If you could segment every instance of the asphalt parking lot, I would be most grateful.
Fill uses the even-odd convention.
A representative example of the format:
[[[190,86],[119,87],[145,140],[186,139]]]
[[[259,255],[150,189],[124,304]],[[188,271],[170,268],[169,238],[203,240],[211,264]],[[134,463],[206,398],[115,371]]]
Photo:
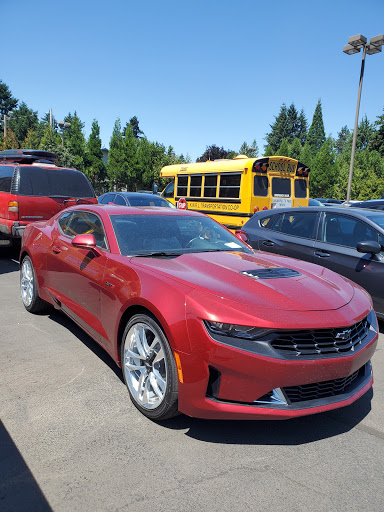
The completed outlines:
[[[106,353],[71,321],[56,311],[37,317],[26,312],[19,297],[18,263],[10,251],[0,247],[0,354],[1,376],[0,409],[0,511],[81,511],[146,512],[207,510],[212,511],[256,510],[287,511],[333,511],[382,510],[384,497],[384,323],[380,327],[379,345],[373,359],[375,388],[349,407],[319,415],[281,422],[224,422],[193,419],[183,416],[158,424],[147,420],[131,405],[120,371]]]

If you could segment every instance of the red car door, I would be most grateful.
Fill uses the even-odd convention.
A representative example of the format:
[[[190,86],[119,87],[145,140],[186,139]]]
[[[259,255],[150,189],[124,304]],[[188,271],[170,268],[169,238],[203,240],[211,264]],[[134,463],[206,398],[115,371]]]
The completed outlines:
[[[108,257],[105,234],[101,220],[95,213],[84,211],[66,212],[59,218],[52,232],[51,246],[48,248],[46,264],[46,286],[55,300],[59,302],[63,310],[95,338],[105,344],[106,333],[101,322],[100,290],[103,285],[103,279]],[[91,250],[75,247],[71,244],[75,235],[89,233],[94,235],[98,247],[103,250],[96,252]]]

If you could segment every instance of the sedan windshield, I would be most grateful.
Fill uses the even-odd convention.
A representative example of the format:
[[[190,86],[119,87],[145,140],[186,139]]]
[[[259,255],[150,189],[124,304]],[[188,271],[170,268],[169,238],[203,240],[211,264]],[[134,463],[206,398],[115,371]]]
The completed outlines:
[[[121,254],[125,255],[169,257],[192,252],[237,251],[252,253],[250,249],[231,233],[208,217],[193,217],[189,215],[151,215],[111,215],[111,220]]]

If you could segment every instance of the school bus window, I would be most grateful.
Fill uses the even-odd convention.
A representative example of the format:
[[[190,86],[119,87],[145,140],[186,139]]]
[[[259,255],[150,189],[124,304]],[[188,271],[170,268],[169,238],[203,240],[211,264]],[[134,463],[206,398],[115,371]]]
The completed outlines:
[[[295,189],[295,197],[298,198],[306,198],[307,196],[307,185],[306,180],[302,179],[297,179],[294,181]]]
[[[204,197],[216,197],[217,181],[217,176],[219,175],[215,174],[217,175],[207,175],[205,176],[204,185]]]
[[[276,177],[272,178],[272,196],[281,197],[290,197],[291,195],[291,179],[289,178],[274,178]]]
[[[220,176],[219,197],[226,198],[240,198],[240,189],[241,173],[238,174],[221,174]]]
[[[190,191],[189,196],[192,197],[199,197],[201,196],[202,176],[203,175],[191,175],[190,180]]]
[[[256,175],[255,177],[254,175],[254,194],[255,196],[264,197],[268,196],[268,179],[267,175],[261,176]]]
[[[188,176],[178,176],[177,187],[177,196],[181,197],[182,196],[187,196],[188,182]]]

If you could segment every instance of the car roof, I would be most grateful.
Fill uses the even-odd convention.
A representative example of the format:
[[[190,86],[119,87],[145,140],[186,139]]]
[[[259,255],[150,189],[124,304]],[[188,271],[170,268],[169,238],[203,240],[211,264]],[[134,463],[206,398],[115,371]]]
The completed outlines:
[[[311,212],[315,211],[322,212],[328,212],[352,214],[357,217],[367,217],[371,214],[384,215],[384,211],[371,209],[365,208],[367,209],[356,208],[353,206],[347,207],[343,205],[338,206],[323,206],[301,207],[296,207],[278,208],[256,212],[253,216],[266,216],[275,214],[280,213],[292,213],[300,211],[302,212],[305,211]]]
[[[133,206],[127,206],[112,204],[101,204],[81,204],[65,209],[65,212],[78,210],[85,211],[92,211],[95,213],[105,212],[108,216],[115,215],[148,215],[152,214],[161,215],[173,215],[197,217],[206,217],[206,215],[199,212],[195,212],[191,210],[185,210],[173,208],[156,207],[148,206],[141,206],[137,207]]]
[[[143,198],[147,197],[149,198],[158,197],[162,199],[161,196],[154,194],[148,192],[148,193],[139,192],[119,191],[114,192],[112,191],[113,192],[108,192],[99,197],[105,196],[107,194],[118,194],[128,198],[131,197],[136,197]]]

